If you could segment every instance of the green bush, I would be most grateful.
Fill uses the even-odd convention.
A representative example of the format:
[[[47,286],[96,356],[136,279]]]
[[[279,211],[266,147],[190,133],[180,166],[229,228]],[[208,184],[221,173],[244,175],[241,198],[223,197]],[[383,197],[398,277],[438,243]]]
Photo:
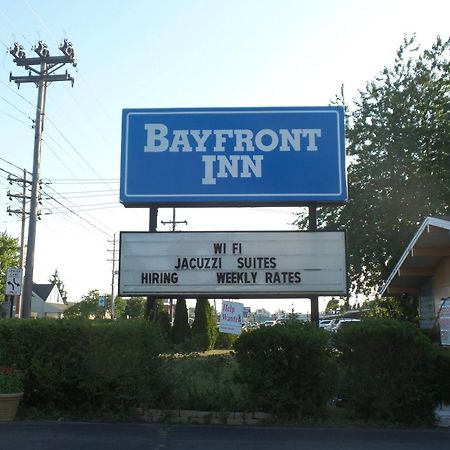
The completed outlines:
[[[436,397],[438,402],[450,404],[450,348],[439,348],[437,356],[435,374],[436,372]]]
[[[275,414],[279,417],[296,417],[300,418],[321,416],[324,412],[327,402],[331,400],[335,394],[336,374],[329,334],[308,324],[304,324],[296,321],[291,321],[284,325],[261,328],[250,333],[245,333],[241,335],[235,344],[236,356],[239,366],[240,379],[247,386],[251,401],[255,407]]]
[[[86,416],[90,414],[118,416],[126,414],[137,406],[158,402],[160,397],[164,391],[159,358],[161,340],[158,327],[144,322],[121,321],[117,322],[65,321],[43,320],[16,320],[0,321],[0,365],[16,367],[22,374],[24,386],[24,405],[46,414],[67,414],[73,416]]]
[[[191,335],[191,329],[188,322],[188,313],[186,304],[186,300],[183,298],[178,298],[176,303],[175,310],[175,316],[173,326],[171,332],[171,336],[173,344],[181,344],[186,340],[190,339]]]
[[[217,339],[215,344],[215,348],[218,349],[232,349],[234,345],[238,338],[238,335],[220,332],[218,332],[217,335]]]
[[[217,338],[216,322],[213,316],[212,308],[207,298],[198,298],[196,303],[195,312],[195,319],[192,325],[192,340],[193,350],[200,351],[205,351],[214,348],[215,342]]]
[[[437,401],[436,378],[436,350],[431,341],[412,324],[391,319],[366,319],[336,334],[336,346],[340,354],[340,360],[344,373],[341,394],[348,408],[359,418],[398,424],[431,424],[435,418],[433,412]]]
[[[184,356],[179,355],[167,358],[164,363],[164,370],[169,384],[166,395],[160,404],[161,408],[174,409],[181,409],[209,411],[244,411],[250,409],[244,387],[236,381],[235,376],[237,365],[235,358],[231,355],[220,355],[200,356],[196,354],[189,354]]]

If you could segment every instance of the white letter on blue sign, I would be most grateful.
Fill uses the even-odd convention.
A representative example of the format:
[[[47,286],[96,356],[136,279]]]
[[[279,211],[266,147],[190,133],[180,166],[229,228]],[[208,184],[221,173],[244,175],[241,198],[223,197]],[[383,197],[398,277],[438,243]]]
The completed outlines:
[[[181,151],[186,152],[190,152],[192,151],[192,147],[190,145],[188,136],[189,132],[188,130],[174,130],[173,133],[173,139],[171,145],[169,149],[169,152],[177,152],[179,151],[178,146],[181,146]]]
[[[246,147],[246,151],[251,152],[249,151],[254,151],[254,148],[252,140],[253,138],[253,133],[251,130],[245,129],[236,129],[234,131],[236,139],[236,144],[234,150],[240,152],[245,151],[244,145],[244,143]]]
[[[303,137],[308,137],[308,142],[307,151],[316,151],[319,149],[316,145],[316,136],[321,138],[321,129],[304,129],[302,132]]]
[[[204,161],[205,169],[205,175],[203,179],[202,180],[202,184],[214,185],[216,184],[216,180],[213,175],[213,165],[216,160],[216,156],[208,155],[203,155],[202,158],[203,163]]]
[[[165,136],[167,135],[168,129],[164,124],[145,124],[144,127],[147,132],[147,144],[144,148],[144,152],[162,152],[167,150],[169,144],[167,139]]]
[[[281,141],[281,145],[279,149],[281,153],[281,151],[290,151],[290,147],[291,145],[294,151],[300,151],[301,145],[300,135],[302,131],[301,129],[294,129],[290,130],[286,129],[280,129]]]
[[[221,152],[225,151],[225,149],[222,145],[226,142],[225,136],[232,137],[233,135],[233,130],[215,130],[214,133],[216,137],[216,142],[215,146],[213,150],[216,152],[223,151]]]
[[[192,136],[195,140],[197,144],[196,152],[206,152],[207,150],[205,146],[205,143],[208,137],[212,134],[212,130],[192,130],[190,131]],[[202,136],[200,135],[202,132]]]
[[[274,150],[278,144],[279,138],[278,140],[278,136],[273,129],[262,129],[256,134],[255,139],[255,143],[258,149],[262,151],[268,152]],[[262,141],[264,136],[269,136],[269,138],[271,142],[268,144],[264,144]]]

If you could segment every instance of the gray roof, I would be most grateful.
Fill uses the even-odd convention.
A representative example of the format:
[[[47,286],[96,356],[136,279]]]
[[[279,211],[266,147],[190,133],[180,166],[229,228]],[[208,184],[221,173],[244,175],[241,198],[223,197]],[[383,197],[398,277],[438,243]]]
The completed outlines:
[[[33,282],[33,292],[37,295],[44,301],[46,301],[52,290],[54,286],[54,285],[50,283],[46,284],[38,284]]]

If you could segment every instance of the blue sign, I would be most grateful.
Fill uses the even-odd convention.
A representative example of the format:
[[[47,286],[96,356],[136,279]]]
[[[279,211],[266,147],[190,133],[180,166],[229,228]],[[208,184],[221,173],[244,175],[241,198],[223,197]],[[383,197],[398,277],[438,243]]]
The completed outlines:
[[[342,202],[347,200],[344,130],[344,115],[342,107],[298,107],[278,108],[245,108],[147,109],[127,109],[122,112],[122,148],[120,201],[126,206],[193,206],[197,205],[220,206],[279,204],[292,205],[308,202]]]

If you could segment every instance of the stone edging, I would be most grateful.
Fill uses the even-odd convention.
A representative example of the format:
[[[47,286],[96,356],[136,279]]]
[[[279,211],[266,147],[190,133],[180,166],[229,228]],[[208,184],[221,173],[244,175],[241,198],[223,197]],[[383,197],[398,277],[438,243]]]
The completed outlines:
[[[256,425],[263,424],[272,417],[270,414],[262,412],[225,412],[207,411],[185,410],[172,410],[150,409],[138,408],[137,413],[142,422],[153,423],[190,424],[202,424],[225,425]]]

